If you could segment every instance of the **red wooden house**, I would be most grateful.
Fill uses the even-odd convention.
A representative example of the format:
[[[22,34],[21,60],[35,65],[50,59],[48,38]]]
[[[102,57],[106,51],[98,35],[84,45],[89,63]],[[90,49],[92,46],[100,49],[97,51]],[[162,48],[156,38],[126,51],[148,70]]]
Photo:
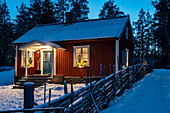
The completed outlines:
[[[115,65],[117,71],[125,66],[132,65],[133,61],[133,50],[134,46],[133,42],[131,29],[130,20],[129,16],[126,16],[109,19],[98,19],[90,20],[75,22],[73,17],[71,13],[67,13],[67,20],[65,24],[49,25],[40,25],[33,28],[12,43],[16,47],[15,66],[15,76],[19,76],[26,77],[30,75],[51,75],[51,77],[57,76],[59,75],[79,77],[85,77],[87,74],[87,67],[90,67],[92,70],[92,76],[100,76],[100,64],[103,64],[103,66],[106,66],[106,75],[109,75],[109,64]]]

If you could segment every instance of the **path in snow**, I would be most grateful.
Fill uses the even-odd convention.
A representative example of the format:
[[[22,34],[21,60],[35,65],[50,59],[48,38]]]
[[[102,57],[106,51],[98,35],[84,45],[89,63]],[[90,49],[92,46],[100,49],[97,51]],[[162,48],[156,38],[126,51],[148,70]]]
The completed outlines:
[[[109,108],[102,111],[101,113],[170,113],[170,70],[160,69],[154,69],[154,71],[143,78],[143,79],[136,83],[134,85],[131,89],[125,91],[125,93],[121,96],[116,98],[109,104]]]

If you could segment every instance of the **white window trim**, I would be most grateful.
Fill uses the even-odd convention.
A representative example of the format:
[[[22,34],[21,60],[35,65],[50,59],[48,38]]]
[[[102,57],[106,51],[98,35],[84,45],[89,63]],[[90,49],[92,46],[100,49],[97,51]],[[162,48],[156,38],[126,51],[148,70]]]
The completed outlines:
[[[125,50],[126,52],[126,67],[129,66],[129,49],[126,48]],[[127,55],[127,53],[128,53],[128,54]]]
[[[23,65],[23,52],[26,50],[21,50],[21,68],[25,68]],[[33,56],[33,65],[30,67],[34,67],[34,53]],[[28,58],[27,56],[27,60],[28,62]],[[28,68],[30,68],[29,66]],[[25,52],[25,54],[26,54],[26,53]]]
[[[76,55],[76,50],[75,50],[76,48],[88,48],[88,61],[89,62],[88,65],[85,66],[85,67],[89,67],[90,66],[90,45],[73,46],[73,67],[77,67],[75,63],[75,55]],[[81,51],[82,52],[82,51]],[[82,53],[81,53],[82,54]]]
[[[25,50],[21,50],[21,68],[25,68],[23,65],[23,54]]]

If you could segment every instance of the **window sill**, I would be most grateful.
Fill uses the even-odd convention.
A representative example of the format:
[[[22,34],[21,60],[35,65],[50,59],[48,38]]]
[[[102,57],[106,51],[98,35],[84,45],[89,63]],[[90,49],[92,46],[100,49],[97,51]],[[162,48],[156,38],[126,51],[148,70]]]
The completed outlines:
[[[27,67],[28,68],[35,68],[33,67]],[[25,68],[25,67],[21,67],[21,68]]]
[[[81,68],[79,69],[91,67],[88,65],[86,66],[73,66],[76,68]]]

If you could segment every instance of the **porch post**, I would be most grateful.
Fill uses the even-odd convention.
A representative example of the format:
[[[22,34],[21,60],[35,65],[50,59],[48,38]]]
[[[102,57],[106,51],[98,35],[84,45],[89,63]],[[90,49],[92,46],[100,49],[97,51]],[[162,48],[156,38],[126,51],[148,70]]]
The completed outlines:
[[[27,59],[28,55],[28,50],[26,48],[25,53],[25,76],[26,78],[28,74],[27,69],[28,69],[27,65],[27,61],[28,57]]]
[[[115,55],[115,62],[116,72],[118,72],[119,59],[119,40],[116,40],[116,46],[115,50],[116,48]]]
[[[56,49],[54,49],[54,75],[56,75]]]
[[[18,45],[16,45],[15,58],[15,76],[17,76],[17,67],[18,55]]]
[[[52,65],[51,76],[53,79],[54,73],[54,48],[52,48]]]
[[[43,53],[42,49],[40,50],[41,54],[41,58],[40,62],[41,60],[40,67],[41,71],[41,75],[43,75]]]

